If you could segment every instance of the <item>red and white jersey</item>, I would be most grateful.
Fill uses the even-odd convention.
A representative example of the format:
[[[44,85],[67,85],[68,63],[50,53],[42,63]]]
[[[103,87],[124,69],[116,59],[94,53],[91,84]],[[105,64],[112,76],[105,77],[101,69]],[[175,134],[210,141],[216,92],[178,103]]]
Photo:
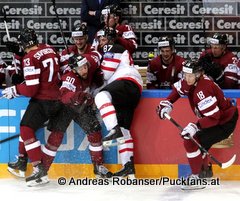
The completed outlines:
[[[103,72],[104,76],[104,79],[107,83],[108,84],[116,80],[129,80],[133,82],[139,86],[141,92],[142,90],[143,82],[141,76],[138,71],[134,66],[132,58],[127,50],[122,46],[118,44],[115,44],[111,45],[105,45],[103,49],[106,50],[103,56],[103,60],[101,64],[101,68]]]
[[[238,88],[238,74],[239,68],[237,65],[238,60],[237,58],[231,51],[227,50],[226,51],[222,56],[217,58],[212,56],[212,61],[220,65],[224,73],[224,83],[222,87],[224,89],[234,89]],[[211,49],[209,49],[207,50],[201,54],[201,57],[207,54],[213,55]]]
[[[25,81],[24,83],[16,85],[17,91],[20,94],[29,97],[45,100],[57,100],[59,96],[59,89],[58,85],[60,81],[59,77],[60,61],[60,57],[56,52],[50,45],[42,45],[37,47],[37,49],[34,49],[27,53],[22,59],[23,73]]]
[[[78,49],[76,45],[73,45],[69,47],[68,50],[64,49],[60,54],[61,67],[60,70],[62,73],[65,73],[66,70],[71,70],[68,65],[69,57],[73,56],[74,55],[79,55],[79,53]],[[87,44],[86,50],[85,50],[84,54],[88,54],[92,51],[94,50],[91,46],[91,44]]]
[[[138,47],[137,42],[136,36],[131,26],[122,24],[120,24],[116,26],[116,31],[118,35],[117,42],[121,45],[126,49],[128,50],[131,55],[136,51],[137,47]]]
[[[100,87],[101,86],[98,86],[102,84],[103,76],[100,69],[100,62],[99,58],[94,55],[88,54],[83,54],[82,56],[86,57],[90,65],[87,78],[85,79],[81,78],[78,74],[71,71],[66,72],[61,78],[62,82],[62,86],[60,88],[61,95],[61,99],[67,98],[64,96],[68,96],[68,93],[73,92],[77,92],[82,91],[90,93],[94,93],[93,92],[92,90],[96,87]]]
[[[161,56],[158,56],[154,58],[149,62],[147,70],[147,78],[146,82],[147,86],[147,89],[170,89],[173,83],[177,81],[182,78],[182,73],[181,73],[184,60],[183,58],[175,54],[174,53],[172,62],[166,66],[162,62]]]
[[[199,119],[197,123],[201,128],[205,128],[212,127],[216,125],[221,125],[225,123],[230,120],[233,116],[237,108],[231,104],[230,100],[225,98],[223,92],[216,83],[215,83],[206,76],[204,74],[198,81],[195,86],[191,86],[187,85],[186,81],[182,79],[175,83],[174,83],[172,92],[170,94],[167,99],[173,103],[181,96],[188,96],[189,101],[191,107],[193,111]]]

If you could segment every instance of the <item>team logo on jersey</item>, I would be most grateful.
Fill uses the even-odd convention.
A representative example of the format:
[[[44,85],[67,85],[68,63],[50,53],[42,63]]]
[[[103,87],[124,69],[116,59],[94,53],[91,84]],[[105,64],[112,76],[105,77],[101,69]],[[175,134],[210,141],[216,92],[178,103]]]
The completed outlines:
[[[198,103],[198,107],[200,111],[204,110],[210,107],[217,102],[215,95],[214,97],[210,96],[202,100]]]
[[[104,55],[104,59],[107,58],[114,58],[114,53],[110,52],[106,52]]]

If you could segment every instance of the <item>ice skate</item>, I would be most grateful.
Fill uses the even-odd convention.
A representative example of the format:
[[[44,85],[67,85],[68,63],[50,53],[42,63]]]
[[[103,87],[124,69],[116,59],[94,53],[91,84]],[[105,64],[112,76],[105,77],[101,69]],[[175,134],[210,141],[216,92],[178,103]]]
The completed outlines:
[[[124,137],[121,130],[119,126],[118,125],[116,126],[111,130],[110,131],[107,136],[104,137],[102,141],[103,141],[103,146],[107,147],[111,146],[115,146],[119,144],[123,144],[125,142]]]
[[[41,163],[39,164],[35,167],[33,167],[33,171],[32,175],[26,178],[27,187],[28,186],[30,187],[42,184],[48,183],[49,181],[48,177],[47,172],[44,168],[42,164]]]
[[[209,163],[207,169],[204,169],[202,166],[202,169],[200,173],[199,174],[199,178],[208,178],[209,179],[213,177],[212,165],[213,164]]]
[[[113,176],[118,177],[129,177],[130,179],[134,179],[135,177],[135,169],[133,161],[133,157],[131,157],[131,161],[127,162],[121,170],[113,174]]]
[[[202,189],[206,188],[206,183],[204,186],[202,179],[200,179],[198,175],[197,175],[191,174],[193,175],[188,176],[185,181],[186,183],[181,186],[181,189],[184,190],[195,190]]]
[[[94,174],[95,174],[97,178],[111,178],[113,176],[112,172],[111,172],[103,165],[96,165],[95,163],[94,168]]]
[[[17,161],[13,162],[10,162],[9,161],[7,170],[12,174],[18,177],[23,178],[25,177],[25,171],[26,173],[28,158],[26,157],[17,157]]]

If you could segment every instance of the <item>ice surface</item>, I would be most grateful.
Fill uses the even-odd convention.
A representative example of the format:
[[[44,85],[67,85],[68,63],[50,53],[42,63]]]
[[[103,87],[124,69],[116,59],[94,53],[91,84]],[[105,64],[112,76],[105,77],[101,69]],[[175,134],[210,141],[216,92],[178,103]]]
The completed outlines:
[[[62,186],[58,184],[56,180],[51,180],[50,183],[36,187],[27,187],[24,180],[16,179],[0,179],[0,184],[1,200],[5,199],[29,201],[33,201],[37,200],[45,201],[49,200],[54,201],[58,201],[62,200],[67,201],[87,201],[91,200],[98,201],[204,201],[208,200],[215,201],[237,201],[240,197],[240,181],[221,181],[220,186],[209,186],[203,190],[185,191],[181,190],[179,186],[161,186],[154,185],[150,186],[142,185],[137,186],[131,185],[112,185],[111,183],[108,185],[66,185]]]

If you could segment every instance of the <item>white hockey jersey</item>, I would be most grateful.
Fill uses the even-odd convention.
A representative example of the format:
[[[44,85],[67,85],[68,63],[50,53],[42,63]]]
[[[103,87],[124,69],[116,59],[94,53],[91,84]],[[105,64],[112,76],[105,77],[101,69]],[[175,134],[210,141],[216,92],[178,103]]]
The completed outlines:
[[[107,83],[105,84],[108,84],[116,80],[129,80],[133,82],[138,85],[141,91],[142,91],[143,86],[143,82],[140,74],[136,68],[134,66],[132,58],[129,53],[127,49],[126,51],[122,46],[118,44],[113,44],[115,45],[105,45],[103,49],[104,49],[104,51],[103,60],[101,64],[101,68],[104,74],[104,79]]]

